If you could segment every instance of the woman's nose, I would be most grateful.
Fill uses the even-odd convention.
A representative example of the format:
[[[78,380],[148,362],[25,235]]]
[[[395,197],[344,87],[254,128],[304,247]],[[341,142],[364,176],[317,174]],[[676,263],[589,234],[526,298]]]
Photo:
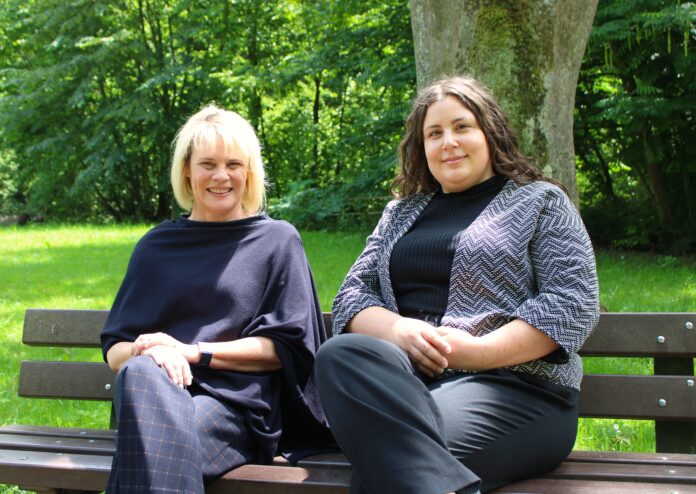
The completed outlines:
[[[443,141],[442,145],[444,149],[448,149],[456,146],[457,142],[452,132],[446,131],[443,134]]]
[[[227,179],[226,166],[216,166],[214,170],[213,177],[213,179],[218,180],[225,180]]]

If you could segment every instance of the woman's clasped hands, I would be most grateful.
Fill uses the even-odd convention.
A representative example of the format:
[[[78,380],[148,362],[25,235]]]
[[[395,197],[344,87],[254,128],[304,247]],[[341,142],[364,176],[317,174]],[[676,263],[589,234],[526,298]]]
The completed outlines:
[[[452,350],[451,346],[439,329],[423,321],[416,319],[403,317],[396,320],[392,326],[393,342],[407,353],[422,373],[432,377],[440,374],[449,367],[447,356]]]
[[[131,347],[131,355],[135,356],[142,355],[150,356],[160,367],[164,368],[169,376],[176,385],[180,387],[189,386],[192,382],[192,374],[189,361],[186,355],[191,355],[198,352],[194,345],[187,345],[164,333],[159,332],[157,333],[149,333],[140,335],[133,343]]]

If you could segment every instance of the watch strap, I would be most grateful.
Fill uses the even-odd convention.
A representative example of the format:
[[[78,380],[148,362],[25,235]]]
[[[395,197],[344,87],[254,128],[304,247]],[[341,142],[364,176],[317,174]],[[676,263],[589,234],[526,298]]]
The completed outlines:
[[[209,366],[213,356],[213,353],[208,344],[204,342],[198,342],[197,344],[200,354],[200,358],[197,366],[207,367]]]

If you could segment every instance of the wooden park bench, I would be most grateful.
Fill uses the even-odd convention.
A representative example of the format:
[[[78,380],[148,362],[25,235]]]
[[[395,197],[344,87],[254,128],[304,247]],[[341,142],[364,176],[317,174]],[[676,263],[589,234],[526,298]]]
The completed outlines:
[[[581,417],[648,419],[656,421],[657,453],[631,453],[574,451],[562,465],[544,477],[522,481],[501,489],[497,493],[609,494],[618,493],[696,493],[696,391],[693,360],[696,354],[696,313],[602,313],[598,328],[582,349],[581,355],[604,357],[649,357],[654,359],[654,375],[586,375],[582,383]],[[10,425],[0,428],[0,484],[14,484],[28,490],[47,493],[69,493],[104,490],[108,476],[114,447],[115,430],[106,430]],[[248,494],[271,493],[348,493],[350,465],[342,454],[311,456],[293,467],[280,457],[271,465],[247,465],[234,469],[208,486],[207,492]],[[48,362],[22,361],[19,383],[19,396],[37,398],[92,400],[111,400],[114,380],[113,372],[102,362]],[[45,310],[31,309],[26,311],[23,340],[26,345],[56,347],[99,347],[99,333],[107,315],[106,311]]]

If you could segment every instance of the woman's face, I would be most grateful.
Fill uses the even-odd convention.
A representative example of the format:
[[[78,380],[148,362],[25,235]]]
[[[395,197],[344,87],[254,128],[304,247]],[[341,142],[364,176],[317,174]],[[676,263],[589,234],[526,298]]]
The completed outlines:
[[[490,159],[489,151],[485,136],[478,123],[474,114],[469,110],[454,96],[448,96],[443,99],[435,102],[428,108],[423,125],[424,150],[430,171],[445,193],[460,192],[486,180],[494,175]]]
[[[194,199],[190,219],[197,221],[225,221],[239,219],[248,216],[242,207],[242,199],[246,188],[247,168],[247,157],[237,146],[233,146],[231,150],[226,150],[224,141],[218,137],[215,145],[193,150],[191,156],[190,163],[184,170],[185,177],[189,178]]]

